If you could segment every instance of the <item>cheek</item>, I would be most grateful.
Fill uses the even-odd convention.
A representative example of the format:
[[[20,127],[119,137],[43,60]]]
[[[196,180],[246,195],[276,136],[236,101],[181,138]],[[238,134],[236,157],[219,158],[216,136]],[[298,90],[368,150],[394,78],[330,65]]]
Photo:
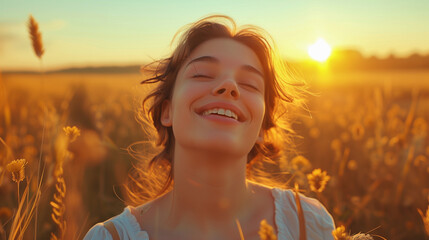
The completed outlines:
[[[183,83],[174,90],[172,98],[172,111],[173,121],[179,121],[180,119],[185,120],[190,117],[189,113],[193,111],[192,107],[194,102],[199,99],[205,94],[204,87],[199,84],[189,84]]]
[[[266,108],[265,105],[264,98],[261,96],[250,98],[248,102],[250,103],[249,105],[253,114],[254,120],[258,121],[261,125],[264,118]]]

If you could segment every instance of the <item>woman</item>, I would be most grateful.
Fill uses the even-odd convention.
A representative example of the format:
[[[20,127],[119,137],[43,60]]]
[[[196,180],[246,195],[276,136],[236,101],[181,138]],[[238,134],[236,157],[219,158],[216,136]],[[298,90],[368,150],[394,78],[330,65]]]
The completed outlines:
[[[299,213],[293,192],[270,186],[275,184],[263,170],[264,162],[275,162],[290,137],[285,133],[288,128],[280,119],[285,118],[288,105],[299,104],[300,95],[304,91],[298,84],[290,84],[283,66],[276,56],[268,37],[264,37],[263,31],[255,27],[248,27],[236,32],[234,20],[225,16],[210,16],[194,23],[185,31],[171,56],[159,62],[153,72],[154,76],[142,82],[159,84],[146,98],[143,105],[152,99],[148,113],[158,134],[157,144],[162,149],[151,161],[151,165],[163,162],[168,163],[166,180],[155,196],[146,196],[146,202],[136,207],[128,207],[119,215],[103,223],[96,224],[88,233],[85,239],[250,239],[260,239],[258,233],[261,221],[265,219],[273,227],[278,239],[301,239],[304,231],[299,227]],[[300,195],[300,202],[305,220],[305,233],[308,239],[333,239],[331,232],[334,228],[332,217],[317,200]],[[269,185],[258,184],[250,179],[263,180]],[[221,21],[230,22],[231,27]]]

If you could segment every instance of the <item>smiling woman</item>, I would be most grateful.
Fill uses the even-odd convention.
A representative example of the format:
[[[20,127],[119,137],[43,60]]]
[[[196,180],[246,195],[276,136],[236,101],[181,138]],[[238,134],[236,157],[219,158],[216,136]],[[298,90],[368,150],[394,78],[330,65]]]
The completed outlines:
[[[183,148],[198,148],[208,153],[222,153],[222,157],[216,158],[216,162],[225,161],[231,163],[238,160],[228,159],[232,156],[241,157],[246,156],[255,143],[260,134],[262,122],[264,115],[264,81],[262,76],[242,70],[250,68],[261,73],[262,68],[257,57],[250,48],[234,40],[225,38],[216,38],[206,41],[193,50],[189,58],[193,63],[193,67],[182,68],[178,73],[173,93],[170,99],[164,100],[163,111],[161,115],[163,126],[172,127],[175,141],[176,141],[175,150],[179,152]],[[205,59],[211,59],[210,64],[206,66],[200,66],[194,59],[201,61]],[[237,120],[225,116],[226,110],[238,116]],[[212,70],[208,77],[194,77],[201,76],[201,70],[204,75],[207,70]],[[186,114],[187,110],[191,111]]]
[[[276,51],[268,35],[260,28],[249,26],[237,30],[234,21],[226,16],[210,16],[190,25],[179,40],[179,44],[170,57],[156,62],[143,68],[144,72],[153,74],[143,84],[157,83],[143,101],[141,119],[151,136],[155,136],[160,151],[137,167],[137,175],[131,177],[129,192],[132,205],[125,208],[124,212],[103,223],[96,224],[84,239],[260,239],[259,232],[261,221],[267,226],[272,226],[272,235],[280,239],[332,239],[333,221],[330,215],[318,201],[304,196],[296,197],[291,190],[287,190],[280,172],[278,165],[286,150],[284,146],[291,145],[291,130],[287,121],[292,105],[300,105],[301,95],[305,92],[304,85],[298,85],[286,72],[282,62],[276,58]],[[151,124],[154,132],[150,133]]]

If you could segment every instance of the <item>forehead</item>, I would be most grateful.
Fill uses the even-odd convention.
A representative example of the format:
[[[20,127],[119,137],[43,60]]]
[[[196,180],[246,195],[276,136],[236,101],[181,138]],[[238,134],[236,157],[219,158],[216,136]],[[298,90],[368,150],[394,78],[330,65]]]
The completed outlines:
[[[257,56],[253,50],[247,46],[239,42],[232,39],[222,38],[208,40],[195,48],[185,62],[183,66],[185,66],[191,61],[196,58],[203,56],[210,56],[215,58],[219,60],[221,64],[226,66],[233,67],[240,67],[244,65],[249,65],[255,68],[261,72],[263,72],[262,66]]]

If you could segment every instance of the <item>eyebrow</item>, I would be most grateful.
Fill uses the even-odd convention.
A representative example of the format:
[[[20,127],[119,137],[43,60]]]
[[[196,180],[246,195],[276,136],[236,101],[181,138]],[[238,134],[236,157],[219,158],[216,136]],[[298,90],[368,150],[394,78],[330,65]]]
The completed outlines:
[[[220,61],[216,58],[211,56],[201,56],[190,61],[186,66],[187,67],[191,64],[197,62],[209,62],[219,64]],[[258,70],[254,67],[246,64],[247,65],[243,65],[240,67],[244,70],[255,73],[259,75],[263,78],[264,78],[264,75]]]

